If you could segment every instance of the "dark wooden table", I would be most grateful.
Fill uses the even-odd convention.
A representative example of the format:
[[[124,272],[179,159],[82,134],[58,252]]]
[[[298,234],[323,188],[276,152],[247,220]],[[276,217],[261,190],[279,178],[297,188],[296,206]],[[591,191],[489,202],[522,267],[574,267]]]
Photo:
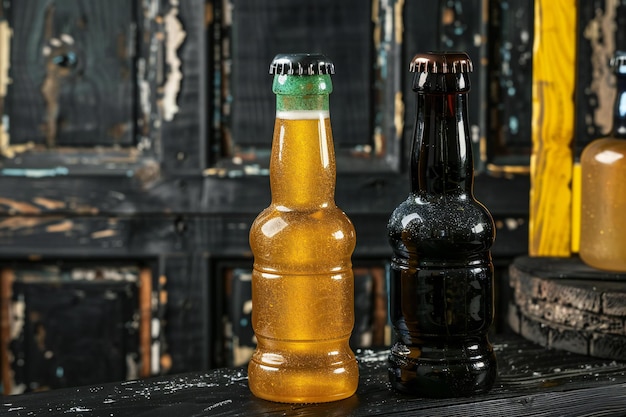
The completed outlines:
[[[208,372],[165,376],[143,380],[121,382],[4,397],[0,406],[0,415],[5,416],[169,416],[177,417],[194,416],[384,416],[591,416],[626,416],[626,362],[599,359],[568,352],[546,349],[514,334],[496,335],[494,342],[499,364],[499,376],[494,388],[489,394],[470,398],[435,400],[409,397],[390,390],[387,378],[386,351],[363,350],[358,352],[361,373],[358,391],[352,398],[333,403],[301,405],[273,403],[255,398],[248,390],[246,368],[220,369]]]

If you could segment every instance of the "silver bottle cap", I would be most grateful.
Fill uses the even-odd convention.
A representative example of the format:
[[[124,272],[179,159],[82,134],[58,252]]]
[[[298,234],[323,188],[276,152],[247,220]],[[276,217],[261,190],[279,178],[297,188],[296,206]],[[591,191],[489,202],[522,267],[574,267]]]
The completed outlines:
[[[410,72],[421,72],[443,74],[466,73],[473,71],[473,65],[467,53],[461,52],[429,52],[425,53],[416,54],[411,61],[409,69]]]
[[[277,54],[270,65],[269,72],[272,75],[301,75],[335,74],[334,65],[328,58],[321,54]]]

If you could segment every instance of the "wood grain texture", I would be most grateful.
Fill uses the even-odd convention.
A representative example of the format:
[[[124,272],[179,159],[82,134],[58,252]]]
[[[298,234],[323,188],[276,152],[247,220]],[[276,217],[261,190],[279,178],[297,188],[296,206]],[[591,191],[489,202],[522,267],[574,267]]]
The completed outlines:
[[[535,29],[533,71],[533,99],[532,122],[533,147],[531,161],[530,224],[529,235],[529,254],[533,256],[568,256],[570,252],[571,227],[571,185],[573,157],[571,148],[574,132],[575,51],[576,39],[576,0],[563,1],[537,0],[535,4]]]
[[[532,341],[548,347],[609,359],[626,360],[626,323],[624,319],[626,295],[626,283],[624,274],[610,273],[596,270],[584,264],[577,257],[559,258],[542,257],[538,258],[520,257],[510,267],[510,284],[513,289],[513,295],[509,313],[509,323],[512,329]]]
[[[299,3],[286,0],[258,0],[253,2],[247,1],[233,1],[233,21],[232,32],[233,71],[231,77],[233,107],[232,120],[233,146],[244,152],[250,147],[267,148],[271,141],[275,112],[275,98],[271,88],[272,76],[268,75],[269,62],[277,53],[296,52],[317,52],[325,54],[335,65],[336,71],[332,78],[334,90],[330,97],[330,109],[336,148],[353,148],[358,145],[371,144],[371,124],[362,122],[369,119],[372,109],[370,89],[372,54],[370,0],[345,0],[341,2],[330,0],[315,1],[304,8]],[[278,27],[282,30],[271,30]]]
[[[468,119],[470,130],[469,134],[471,139],[475,171],[483,171],[487,162],[487,153],[480,150],[485,148],[487,132],[487,117],[488,103],[487,99],[489,63],[487,46],[489,17],[489,11],[488,2],[483,0],[457,0],[455,1],[440,1],[438,5],[439,9],[439,50],[465,51],[471,58],[474,70],[470,76],[471,84],[471,90],[468,96]],[[414,117],[414,113],[409,116]]]
[[[152,328],[153,309],[157,310],[156,299],[153,307],[153,295],[151,270],[148,268],[140,268],[138,284],[139,290],[138,300],[139,322],[139,342],[140,368],[139,377],[146,377],[152,375],[153,371],[151,366]],[[154,372],[158,373],[158,367]]]
[[[208,126],[211,115],[211,108],[208,103],[209,97],[207,93],[211,72],[206,66],[212,44],[207,38],[208,27],[204,17],[205,8],[209,8],[211,3],[203,0],[184,0],[182,1],[169,1],[169,7],[164,7],[163,14],[170,15],[178,8],[175,22],[180,21],[182,29],[168,30],[168,26],[155,28],[150,36],[157,37],[163,31],[168,40],[165,44],[170,45],[170,38],[181,37],[181,30],[185,33],[184,42],[174,51],[170,51],[173,60],[180,59],[179,73],[182,78],[177,85],[176,95],[170,99],[171,106],[177,106],[177,111],[171,120],[165,120],[162,115],[153,116],[151,136],[159,148],[160,169],[171,175],[197,175],[209,166],[208,155],[210,146],[216,138],[208,134]],[[175,76],[166,64],[166,81],[171,83]],[[160,93],[166,84],[156,84],[151,87]],[[149,51],[149,44],[143,46]],[[157,95],[156,100],[160,100]]]
[[[534,12],[528,0],[489,1],[489,25],[490,31],[488,35],[489,59],[487,80],[489,87],[487,117],[489,130],[486,142],[486,151],[487,169],[492,172],[522,172],[529,173],[529,169],[532,140],[531,132],[533,39],[534,29]]]
[[[14,273],[12,269],[3,267],[0,271],[0,367],[2,387],[2,392],[5,396],[11,394],[13,387],[13,382],[12,373],[10,369],[9,350],[11,335],[11,329],[13,321],[11,305],[12,292],[12,288],[14,280]]]
[[[366,350],[357,351],[360,377],[357,393],[346,400],[322,404],[279,404],[255,398],[248,389],[248,378],[245,368],[241,367],[131,381],[6,398],[0,405],[13,410],[7,415],[18,417],[31,415],[48,416],[61,414],[106,415],[113,414],[118,417],[205,416],[231,416],[235,415],[256,416],[369,416],[413,416],[420,415],[453,417],[472,416],[558,416],[579,417],[592,415],[621,416],[626,408],[626,363],[617,361],[605,361],[556,350],[548,350],[514,335],[507,335],[497,339],[494,344],[499,366],[499,375],[493,390],[488,394],[474,397],[433,400],[402,395],[391,390],[388,381],[387,350]]]
[[[69,268],[49,265],[39,267],[35,264],[15,263],[3,270],[12,272],[15,278],[12,283],[11,298],[7,300],[12,316],[9,349],[4,359],[7,363],[11,380],[5,389],[9,388],[11,393],[19,393],[73,386],[138,377],[137,369],[139,360],[136,336],[139,325],[137,295],[137,269],[132,266],[108,265]]]
[[[17,144],[31,143],[50,146],[130,146],[133,142],[133,48],[134,37],[132,26],[134,2],[116,0],[107,8],[87,1],[66,2],[46,2],[45,6],[32,7],[29,2],[13,2],[11,10],[11,25],[14,32],[11,54],[11,76],[13,80],[7,96],[7,109],[11,122],[11,143]]]
[[[402,47],[404,43],[405,20],[406,6],[403,0],[392,2],[371,1],[372,11],[374,58],[372,87],[373,117],[373,146],[372,153],[378,157],[387,155],[386,159],[389,167],[396,171],[400,171],[404,165],[403,138],[407,115],[405,111],[405,98],[402,87],[406,69],[402,57]],[[339,158],[338,167],[342,165]]]

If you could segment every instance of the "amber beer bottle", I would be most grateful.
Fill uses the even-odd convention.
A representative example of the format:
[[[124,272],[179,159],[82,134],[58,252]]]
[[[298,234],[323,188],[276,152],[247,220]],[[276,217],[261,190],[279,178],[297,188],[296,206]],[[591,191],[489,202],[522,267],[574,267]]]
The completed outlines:
[[[446,397],[467,396],[488,391],[493,385],[496,375],[496,357],[487,336],[494,314],[493,291],[493,266],[490,249],[495,237],[494,224],[489,211],[473,197],[473,163],[467,111],[467,94],[470,89],[469,73],[472,69],[472,63],[466,53],[429,53],[416,55],[411,61],[410,70],[415,73],[412,87],[417,97],[417,109],[410,164],[411,191],[407,199],[395,209],[388,223],[388,238],[393,251],[390,282],[390,313],[395,339],[391,349],[389,375],[392,386],[399,391],[426,397]]]
[[[626,272],[626,121],[626,52],[617,52],[612,62],[616,81],[616,95],[614,107],[612,133],[607,137],[594,140],[586,146],[581,155],[581,236],[579,254],[585,263],[596,268],[611,271]]]
[[[291,54],[276,56],[270,66],[270,74],[274,74],[273,91],[276,95],[276,115],[270,165],[271,205],[258,215],[251,228],[250,243],[254,258],[252,282],[252,324],[258,344],[249,364],[249,386],[254,395],[272,401],[293,403],[326,402],[347,398],[355,393],[358,383],[358,365],[348,343],[354,323],[354,287],[351,256],[355,246],[355,229],[345,213],[338,208],[334,201],[336,174],[334,149],[329,112],[329,95],[333,89],[330,74],[334,74],[334,65],[322,55]]]

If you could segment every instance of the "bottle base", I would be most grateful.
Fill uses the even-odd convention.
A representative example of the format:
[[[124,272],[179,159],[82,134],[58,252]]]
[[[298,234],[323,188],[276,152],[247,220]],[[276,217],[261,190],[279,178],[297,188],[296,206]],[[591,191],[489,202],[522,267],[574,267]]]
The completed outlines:
[[[497,365],[496,358],[491,345],[481,346],[479,352],[473,352],[469,356],[466,348],[460,347],[455,349],[448,346],[440,348],[409,347],[397,342],[392,348],[389,358],[389,376],[392,387],[398,391],[403,393],[421,397],[434,398],[464,397],[486,393],[493,387],[497,374]]]
[[[601,257],[596,253],[584,248],[580,248],[579,255],[582,261],[587,265],[598,270],[602,271],[620,273],[626,272],[626,257],[620,253],[613,253],[611,258],[610,256]],[[617,244],[616,248],[624,248]],[[620,249],[621,253],[625,251]]]
[[[333,368],[285,368],[273,367],[251,360],[248,367],[249,383],[250,390],[256,397],[274,402],[287,403],[320,403],[338,401],[351,397],[356,391],[358,384],[358,366],[355,360],[345,363]]]

